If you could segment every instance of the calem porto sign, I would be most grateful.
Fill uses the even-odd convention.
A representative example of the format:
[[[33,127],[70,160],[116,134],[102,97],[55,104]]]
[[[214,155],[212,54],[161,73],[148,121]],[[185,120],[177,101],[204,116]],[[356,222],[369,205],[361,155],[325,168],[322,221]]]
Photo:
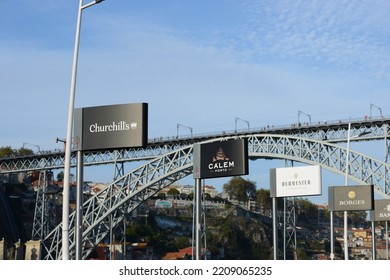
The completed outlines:
[[[329,193],[328,197],[329,203],[329,211],[366,211],[374,209],[374,196],[373,185],[358,185],[356,186],[335,186],[329,187]]]
[[[285,197],[304,196],[308,196],[321,195],[322,191],[322,181],[321,168],[317,165],[312,166],[291,167],[279,168],[275,168],[270,170],[270,197]]]
[[[73,149],[86,151],[97,150],[108,150],[120,148],[145,147],[147,143],[148,117],[148,103],[133,103],[131,104],[125,104],[101,106],[94,107],[80,108],[75,109],[74,118],[74,132]]]
[[[195,179],[199,179],[234,176],[243,175],[248,175],[248,144],[247,139],[234,139],[230,140],[205,143],[194,144],[193,153],[194,158],[193,161],[193,175]]]

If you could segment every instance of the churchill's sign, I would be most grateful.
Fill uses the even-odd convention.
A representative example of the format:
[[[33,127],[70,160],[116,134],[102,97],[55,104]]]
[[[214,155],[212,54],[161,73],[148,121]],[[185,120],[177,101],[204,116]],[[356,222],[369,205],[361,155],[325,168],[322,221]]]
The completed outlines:
[[[329,210],[334,211],[355,211],[359,210],[366,211],[374,209],[374,202],[373,185],[359,185],[355,186],[339,186],[329,187],[329,197],[328,195],[329,202]]]
[[[147,145],[148,115],[148,103],[134,103],[132,104],[124,104],[82,108],[75,109],[73,149],[78,150],[96,150],[135,147],[144,147]]]
[[[270,169],[270,197],[283,197],[304,196],[321,195],[322,190],[321,177],[321,168],[317,165],[312,166],[290,167]]]
[[[244,175],[248,175],[248,148],[247,139],[237,139],[235,140],[221,141],[194,145],[193,175],[195,179],[199,179],[231,176]]]

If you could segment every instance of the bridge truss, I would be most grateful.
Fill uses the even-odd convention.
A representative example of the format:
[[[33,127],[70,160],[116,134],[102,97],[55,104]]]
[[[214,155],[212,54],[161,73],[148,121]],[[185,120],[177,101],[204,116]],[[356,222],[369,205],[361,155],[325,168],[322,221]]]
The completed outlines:
[[[171,137],[150,139],[148,147],[84,153],[84,166],[115,164],[115,171],[114,180],[106,190],[85,202],[83,209],[86,214],[84,224],[84,258],[91,252],[96,244],[104,239],[108,230],[119,224],[125,213],[129,213],[136,208],[146,199],[163,188],[180,179],[192,173],[192,147],[193,143],[217,141],[234,138],[248,138],[249,146],[249,155],[251,159],[283,159],[287,162],[301,162],[307,164],[317,164],[333,172],[344,176],[346,164],[346,150],[333,144],[347,142],[348,128],[350,123],[350,141],[361,141],[384,140],[384,162],[351,150],[349,154],[349,177],[353,179],[358,183],[369,183],[374,185],[377,192],[386,198],[389,194],[388,169],[387,164],[390,152],[388,140],[390,119],[381,117],[380,119],[351,120],[312,124],[295,124],[288,126],[269,126],[257,129],[236,130],[210,134],[194,135],[187,137]],[[47,198],[43,196],[46,192],[46,185],[41,185],[41,191],[42,197],[37,198],[36,213],[34,220],[33,232],[34,238],[44,240],[44,254],[46,259],[60,259],[62,255],[61,248],[61,224],[56,227],[50,222],[53,217],[46,217],[49,208],[46,202]],[[54,152],[18,158],[0,158],[0,174],[7,174],[38,170],[41,172],[62,169],[64,165],[64,152]],[[124,162],[141,161],[147,163],[125,175],[124,170]],[[74,217],[72,212],[70,220],[71,242],[71,254],[74,254]],[[71,157],[71,165],[76,167],[76,156]],[[291,207],[288,213],[293,213],[295,208]],[[289,234],[288,239],[292,241],[294,236]],[[187,165],[180,164],[183,159]],[[167,169],[161,168],[161,163]],[[48,230],[55,229],[48,234]]]
[[[120,224],[126,214],[130,213],[146,200],[165,187],[178,180],[192,174],[193,161],[192,154],[193,145],[189,145],[152,159],[113,182],[105,189],[85,202],[83,206],[84,215],[83,224],[83,250],[82,255],[85,259],[101,241],[108,236],[111,227]],[[255,135],[240,135],[239,138],[248,138],[249,159],[282,159],[313,165],[319,165],[323,168],[341,175],[345,174],[347,152],[345,148],[328,142],[286,135],[259,134]],[[389,170],[390,166],[383,161],[379,161],[369,156],[350,150],[349,155],[349,177],[359,184],[373,184],[376,192],[384,197],[389,197]],[[43,241],[43,253],[44,259],[62,259],[61,245],[62,226],[60,223]],[[69,231],[70,241],[70,256],[74,258],[75,248],[75,216],[73,212],[70,217]],[[237,137],[223,137],[210,140],[204,142],[223,141]]]
[[[361,141],[384,140],[384,155],[386,163],[390,153],[390,118],[380,118],[382,119],[325,122],[314,125],[298,125],[294,124],[289,126],[268,126],[262,128],[232,131],[228,131],[205,134],[200,134],[187,137],[165,137],[149,139],[147,148],[131,148],[109,151],[104,151],[88,152],[84,153],[84,166],[104,165],[123,162],[140,161],[146,161],[163,155],[167,153],[195,143],[210,140],[227,137],[238,137],[244,135],[270,134],[287,135],[329,142],[330,143],[341,143],[347,141],[348,129],[348,124],[351,123],[350,137],[351,141]],[[64,152],[58,152],[42,153],[29,156],[5,158],[0,158],[0,174],[6,174],[40,170],[52,170],[64,168]],[[71,158],[71,166],[75,168],[77,161],[76,156],[74,153]]]

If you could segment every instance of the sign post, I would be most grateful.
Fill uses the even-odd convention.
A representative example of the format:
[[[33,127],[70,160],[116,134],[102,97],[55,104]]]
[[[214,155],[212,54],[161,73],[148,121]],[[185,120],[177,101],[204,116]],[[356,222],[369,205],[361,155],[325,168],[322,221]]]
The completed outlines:
[[[373,249],[373,259],[375,259],[375,247],[374,243],[375,231],[375,221],[384,221],[386,226],[385,232],[386,238],[386,259],[389,260],[389,245],[388,226],[388,222],[390,219],[390,199],[382,199],[380,200],[375,200],[374,203],[374,210],[370,212],[370,220],[372,221]]]
[[[132,104],[123,104],[103,106],[80,108],[75,109],[74,142],[74,150],[92,151],[95,150],[111,150],[120,148],[139,147],[145,147],[147,144],[147,133],[148,127],[147,123],[148,103],[134,103]]]
[[[200,260],[201,250],[201,234],[202,228],[201,221],[201,195],[201,179],[210,178],[244,175],[248,175],[248,144],[247,139],[234,139],[232,140],[213,142],[194,144],[193,151],[193,176],[195,180],[195,189],[196,193],[195,210],[196,215],[195,222],[196,233],[195,236],[196,240],[195,244],[196,252],[196,260]]]
[[[274,260],[278,259],[277,217],[277,212],[276,199],[279,197],[310,196],[317,195],[321,195],[322,191],[322,185],[321,181],[322,179],[320,166],[316,165],[312,166],[292,167],[278,168],[270,169],[270,195],[272,199],[273,207],[273,233],[274,255]]]
[[[329,209],[332,215],[334,211],[344,211],[344,215],[346,215],[348,211],[366,211],[374,209],[374,200],[373,185],[358,185],[356,186],[333,186],[329,187],[328,191]],[[345,233],[344,238],[345,238],[344,243],[345,248],[344,249],[345,255],[348,256],[348,247],[347,236]],[[331,224],[331,229],[333,232],[333,224]],[[333,219],[330,221],[333,222]],[[333,240],[330,241],[333,242]],[[332,251],[331,254],[332,257]]]
[[[76,214],[76,223],[75,227],[76,233],[75,237],[76,241],[76,260],[82,259],[82,239],[83,201],[83,152],[97,150],[110,150],[122,148],[139,147],[147,147],[148,117],[148,103],[133,103],[131,104],[123,104],[81,108],[75,109],[74,116],[74,133],[73,148],[77,153],[77,181]]]

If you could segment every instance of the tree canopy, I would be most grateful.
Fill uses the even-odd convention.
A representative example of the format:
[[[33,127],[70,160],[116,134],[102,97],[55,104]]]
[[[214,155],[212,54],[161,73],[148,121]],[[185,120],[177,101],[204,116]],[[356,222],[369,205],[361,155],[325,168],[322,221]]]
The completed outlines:
[[[4,147],[0,147],[0,157],[6,157],[23,156],[30,155],[34,154],[33,150],[26,148],[23,147],[18,149],[14,149],[10,146],[6,146]]]
[[[167,193],[169,195],[176,196],[180,194],[180,192],[175,188],[170,188]]]
[[[272,207],[272,199],[270,196],[270,190],[260,189],[256,191],[256,202],[263,207],[267,209],[271,209]]]
[[[246,202],[250,199],[254,199],[256,195],[256,183],[252,181],[243,178],[239,176],[236,176],[231,178],[231,180],[223,185],[223,189],[230,197],[235,199],[241,202]]]

